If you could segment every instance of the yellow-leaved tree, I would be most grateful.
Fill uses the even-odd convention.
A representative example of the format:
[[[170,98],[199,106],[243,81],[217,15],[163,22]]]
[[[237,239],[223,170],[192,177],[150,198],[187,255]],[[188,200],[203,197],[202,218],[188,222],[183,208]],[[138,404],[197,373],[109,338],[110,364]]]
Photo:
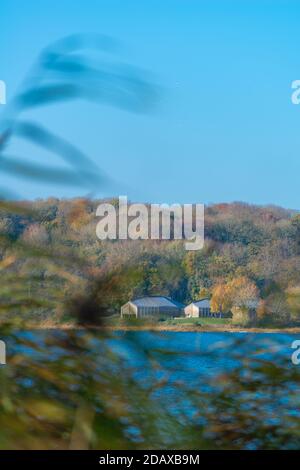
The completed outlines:
[[[228,284],[222,283],[218,284],[213,288],[212,293],[211,304],[211,308],[213,312],[219,312],[226,313],[230,311],[232,306],[231,295],[230,290]]]
[[[212,311],[226,313],[232,311],[234,321],[244,323],[248,321],[250,314],[256,311],[258,303],[258,290],[255,284],[251,280],[244,276],[239,276],[226,283],[222,283],[215,286],[212,292],[212,296],[211,305]]]

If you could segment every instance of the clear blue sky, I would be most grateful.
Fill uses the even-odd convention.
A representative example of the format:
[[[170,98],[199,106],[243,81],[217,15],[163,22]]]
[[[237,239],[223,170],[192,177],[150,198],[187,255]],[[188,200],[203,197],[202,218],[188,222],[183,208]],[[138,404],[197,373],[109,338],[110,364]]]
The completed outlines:
[[[121,61],[130,63],[149,71],[155,82],[161,85],[163,97],[156,111],[149,115],[132,114],[115,108],[78,102],[43,109],[33,114],[50,128],[78,145],[120,184],[120,194],[126,193],[133,200],[160,202],[205,202],[242,201],[261,204],[271,203],[300,209],[299,177],[300,173],[300,106],[291,104],[291,81],[300,78],[300,0],[162,0],[42,0],[0,0],[0,78],[7,83],[9,100],[40,50],[49,43],[69,34],[81,32],[97,32],[109,35],[120,44],[115,55]],[[19,183],[1,177],[1,182],[17,189],[23,197],[72,196],[83,193],[81,189]],[[24,152],[24,147],[15,143],[15,151]]]

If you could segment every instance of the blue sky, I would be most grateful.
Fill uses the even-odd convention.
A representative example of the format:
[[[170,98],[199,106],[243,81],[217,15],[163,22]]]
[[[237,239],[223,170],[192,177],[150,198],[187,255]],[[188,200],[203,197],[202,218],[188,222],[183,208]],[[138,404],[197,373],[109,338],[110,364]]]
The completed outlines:
[[[299,30],[300,2],[291,0],[202,0],[92,0],[79,1],[63,0],[24,1],[20,0],[0,0],[0,79],[6,81],[9,100],[41,49],[53,41],[70,34],[82,32],[99,32],[112,37],[117,42],[115,59],[141,67],[161,88],[161,99],[154,112],[146,115],[136,114],[110,107],[78,102],[42,109],[31,114],[51,129],[79,146],[108,174],[116,181],[114,194],[127,194],[132,200],[170,203],[242,201],[259,204],[276,204],[292,208],[300,208],[299,176],[300,172],[300,142],[298,138],[300,125],[300,106],[291,104],[291,82],[300,78]],[[23,183],[1,176],[1,184],[15,188],[22,197],[72,196],[83,194],[87,190]],[[13,152],[30,159],[29,150],[17,142]]]

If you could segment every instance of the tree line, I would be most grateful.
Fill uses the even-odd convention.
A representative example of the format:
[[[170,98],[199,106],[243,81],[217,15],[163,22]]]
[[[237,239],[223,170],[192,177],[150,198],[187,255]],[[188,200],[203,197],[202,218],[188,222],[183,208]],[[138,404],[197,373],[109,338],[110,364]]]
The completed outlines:
[[[198,251],[186,251],[182,240],[163,241],[157,240],[122,240],[100,241],[96,236],[96,209],[100,201],[81,198],[69,200],[50,198],[46,200],[24,201],[18,202],[19,212],[9,204],[1,208],[0,217],[2,282],[1,295],[4,313],[9,310],[11,315],[20,315],[28,299],[35,299],[36,303],[25,314],[34,319],[56,318],[60,320],[65,319],[69,313],[61,307],[61,299],[69,299],[87,289],[91,279],[97,279],[109,273],[119,273],[115,278],[114,287],[107,296],[95,288],[95,297],[100,296],[108,313],[118,312],[121,304],[133,297],[145,295],[166,295],[184,303],[210,297],[213,310],[233,313],[254,302],[257,306],[258,321],[264,324],[290,324],[300,320],[300,215],[295,211],[273,206],[256,206],[243,203],[219,204],[210,205],[205,208],[205,247]],[[13,274],[18,276],[20,285],[13,303],[7,294],[7,287]],[[32,250],[40,250],[40,255],[33,258],[16,249],[17,245],[30,246]],[[61,261],[60,269],[54,269],[46,255],[45,250]],[[63,259],[68,259],[68,270],[64,267]],[[119,275],[123,269],[128,271],[126,276]],[[84,260],[84,268],[79,260]]]

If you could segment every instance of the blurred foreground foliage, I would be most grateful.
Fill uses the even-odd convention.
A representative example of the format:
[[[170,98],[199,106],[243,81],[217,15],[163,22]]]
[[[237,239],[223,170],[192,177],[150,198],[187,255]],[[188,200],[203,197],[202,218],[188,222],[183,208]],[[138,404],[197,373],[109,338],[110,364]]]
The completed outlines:
[[[100,332],[78,331],[47,331],[31,334],[9,334],[9,346],[15,353],[0,373],[1,392],[0,437],[0,447],[12,449],[164,449],[299,449],[300,430],[299,409],[300,402],[299,383],[299,368],[291,365],[288,358],[279,356],[275,363],[256,355],[259,351],[249,354],[245,345],[245,339],[233,343],[233,350],[223,352],[227,355],[232,354],[238,360],[234,367],[212,376],[197,372],[196,362],[204,352],[175,352],[171,349],[161,349],[153,341],[153,347],[146,346],[138,334],[124,336],[116,334],[108,338]],[[192,381],[188,373],[184,379],[177,374],[184,372],[185,366],[179,365],[192,356],[195,366]],[[205,354],[213,361],[221,360],[212,352]],[[133,355],[130,361],[124,352],[124,344]]]

